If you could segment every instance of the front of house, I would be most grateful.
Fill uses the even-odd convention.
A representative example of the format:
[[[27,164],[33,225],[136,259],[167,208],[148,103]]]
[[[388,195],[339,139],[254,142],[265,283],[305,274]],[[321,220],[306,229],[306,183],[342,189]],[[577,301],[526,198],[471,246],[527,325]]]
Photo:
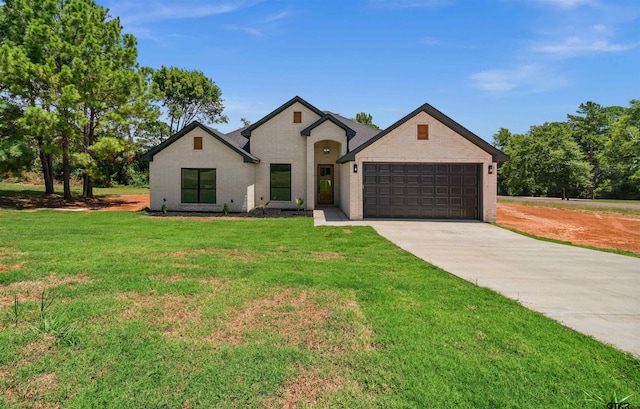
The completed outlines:
[[[141,159],[150,161],[151,210],[187,211],[221,212],[226,204],[230,212],[248,211],[268,203],[269,208],[296,208],[295,199],[302,198],[306,209],[313,209],[319,206],[339,206],[349,219],[382,218],[470,219],[495,222],[496,207],[497,163],[509,160],[506,155],[428,104],[423,105],[383,131],[377,130],[330,112],[320,110],[299,97],[295,97],[249,127],[224,134],[194,122],[145,154]]]

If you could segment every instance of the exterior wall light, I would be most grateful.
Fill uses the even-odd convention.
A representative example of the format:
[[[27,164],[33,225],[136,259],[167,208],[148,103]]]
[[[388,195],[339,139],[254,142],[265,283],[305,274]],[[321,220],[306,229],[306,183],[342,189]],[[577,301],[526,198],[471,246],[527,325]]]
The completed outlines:
[[[354,163],[353,168],[353,173],[358,173],[358,164],[356,163]]]
[[[329,154],[330,152],[330,148],[327,146],[326,145],[323,149],[323,153],[325,154]]]
[[[493,165],[488,165],[488,174],[493,174]]]

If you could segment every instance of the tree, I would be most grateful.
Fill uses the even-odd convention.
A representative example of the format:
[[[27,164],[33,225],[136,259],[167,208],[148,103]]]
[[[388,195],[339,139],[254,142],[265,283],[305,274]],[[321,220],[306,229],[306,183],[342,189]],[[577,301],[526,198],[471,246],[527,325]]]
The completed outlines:
[[[111,19],[107,11],[92,0],[9,0],[3,5],[0,32],[6,36],[0,50],[0,82],[12,98],[26,107],[23,121],[28,133],[36,138],[48,192],[53,194],[52,154],[62,155],[64,198],[70,200],[70,165],[76,151],[85,153],[84,159],[91,158],[91,146],[96,142],[96,131],[109,113],[128,103],[132,94],[138,91],[138,85],[136,40],[132,35],[121,35],[122,28],[118,19]],[[85,171],[83,195],[89,197],[93,196],[91,175]]]
[[[500,128],[498,132],[493,135],[493,146],[499,149],[504,150],[509,143],[513,135],[508,129],[504,128]]]
[[[568,123],[575,139],[586,156],[592,168],[591,181],[591,185],[589,195],[591,199],[594,199],[598,190],[606,181],[607,176],[600,163],[598,154],[602,151],[608,137],[608,131],[611,123],[615,121],[620,112],[620,107],[615,107],[603,108],[600,104],[589,101],[580,105],[577,111],[578,115],[567,115],[569,120]]]
[[[6,0],[0,9],[0,89],[10,97],[10,101],[22,109],[25,117],[18,120],[27,138],[35,140],[44,178],[46,194],[54,194],[53,156],[58,149],[53,131],[56,120],[51,115],[51,92],[57,70],[54,59],[46,46],[54,39],[53,28],[59,16],[57,3],[53,0]]]
[[[19,107],[4,100],[0,100],[0,174],[6,172],[19,173],[24,169],[29,167],[35,158],[35,153],[30,146],[18,121],[22,116],[22,111]]]
[[[243,124],[244,127],[247,127],[251,125],[251,121],[243,117],[243,118],[240,119]]]
[[[212,123],[226,123],[228,119],[222,115],[223,107],[220,90],[215,83],[201,72],[196,70],[189,71],[173,67],[162,67],[153,73],[152,79],[162,94],[162,104],[166,109],[166,114],[169,118],[171,133],[177,132],[194,120],[199,120]]]
[[[610,170],[613,197],[617,198],[640,199],[640,100],[632,100],[630,109],[622,109],[622,113],[610,127],[610,137],[604,145],[602,152],[598,155],[598,160]]]
[[[571,133],[566,124],[556,122],[532,127],[526,135],[511,135],[504,151],[512,158],[501,167],[500,171],[506,178],[505,184],[510,195],[547,195],[567,197],[582,195],[590,186],[590,174],[591,168],[579,146],[573,139]]]
[[[375,129],[380,130],[382,129],[377,126],[378,125],[373,124],[372,119],[372,115],[364,112],[361,112],[356,114],[356,116],[355,120],[360,123],[368,126]]]

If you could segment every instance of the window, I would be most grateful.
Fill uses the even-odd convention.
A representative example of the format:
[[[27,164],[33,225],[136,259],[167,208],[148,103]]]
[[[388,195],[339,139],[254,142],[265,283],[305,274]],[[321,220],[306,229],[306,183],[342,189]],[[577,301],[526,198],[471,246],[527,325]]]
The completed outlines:
[[[205,203],[216,204],[216,169],[182,169],[181,170],[181,203]]]
[[[417,127],[417,139],[420,140],[428,140],[429,138],[429,131],[428,124],[418,124]]]
[[[291,164],[270,164],[270,200],[285,201],[291,201]]]
[[[193,149],[196,150],[202,150],[203,146],[203,138],[201,137],[194,137],[193,140]]]
[[[300,111],[294,111],[293,114],[293,122],[296,123],[301,123],[302,121],[302,112]]]

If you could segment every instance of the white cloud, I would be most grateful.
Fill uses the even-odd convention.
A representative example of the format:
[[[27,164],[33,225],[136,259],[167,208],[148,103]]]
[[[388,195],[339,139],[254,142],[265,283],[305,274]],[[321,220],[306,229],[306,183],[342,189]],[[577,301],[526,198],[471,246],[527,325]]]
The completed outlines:
[[[569,58],[589,54],[623,52],[635,48],[639,44],[621,43],[613,41],[614,33],[610,28],[603,24],[596,24],[586,29],[580,30],[580,34],[565,35],[561,38],[538,43],[531,47],[532,51],[551,55],[560,58]]]
[[[629,50],[636,47],[638,44],[620,44],[612,43],[605,39],[586,39],[575,36],[564,39],[557,43],[547,44],[543,44],[533,47],[534,51],[553,54],[562,57],[570,57],[585,54],[607,52],[620,52]]]
[[[599,3],[595,0],[530,0],[536,3],[543,4],[558,8],[565,9],[570,9],[579,7],[584,6],[594,6]]]
[[[445,5],[450,2],[447,0],[369,0],[368,4],[373,7],[382,8],[391,8],[395,9],[412,8],[424,8],[437,7]]]
[[[260,29],[253,27],[244,26],[230,25],[225,25],[224,28],[228,30],[236,31],[240,31],[245,33],[256,37],[260,37],[263,36],[263,31]]]
[[[423,45],[432,46],[440,44],[440,41],[437,39],[433,37],[422,37],[419,42]]]
[[[229,13],[254,5],[257,1],[223,1],[207,2],[191,0],[185,0],[178,2],[141,0],[122,2],[114,1],[109,6],[112,15],[116,16],[120,16],[123,25],[139,25],[147,23],[170,20],[198,18]]]
[[[513,91],[525,93],[537,93],[559,88],[566,85],[567,81],[561,76],[551,72],[541,65],[535,64],[525,64],[510,68],[502,69],[496,69],[481,71],[472,75],[471,78],[474,82],[476,87],[484,91],[496,93],[504,93]]]
[[[293,13],[289,10],[285,10],[273,15],[267,16],[264,21],[268,23],[274,22],[288,17],[292,15]]]

